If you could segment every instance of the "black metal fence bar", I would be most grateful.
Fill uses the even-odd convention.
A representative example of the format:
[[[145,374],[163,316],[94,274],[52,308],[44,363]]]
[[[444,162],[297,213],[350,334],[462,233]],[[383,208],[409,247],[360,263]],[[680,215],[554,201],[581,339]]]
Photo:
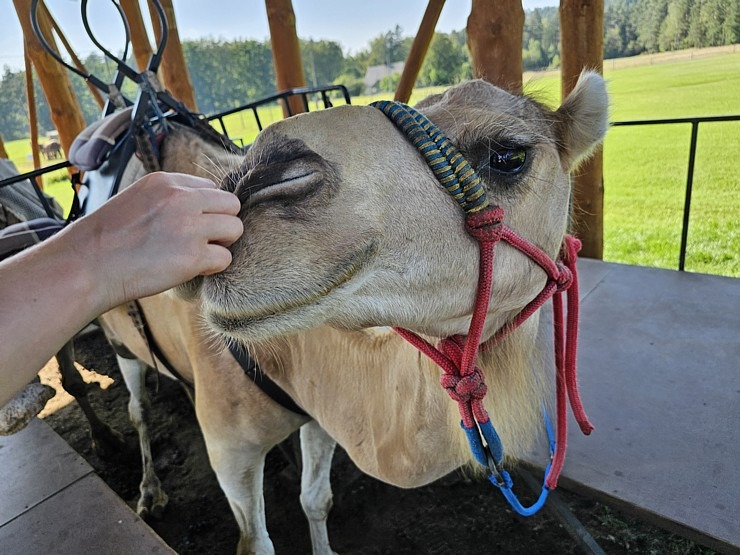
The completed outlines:
[[[678,268],[680,272],[685,270],[685,265],[692,194],[698,132],[699,123],[740,121],[740,115],[732,115],[730,116],[711,116],[705,117],[640,120],[616,122],[612,123],[613,127],[624,126],[653,125],[672,124],[683,124],[688,123],[692,125],[690,144],[686,187],[684,205]]]
[[[347,88],[343,85],[329,85],[331,86],[296,88],[283,91],[247,104],[217,113],[206,118],[209,121],[217,120],[221,127],[224,135],[229,136],[223,119],[227,116],[248,110],[252,111],[259,130],[263,129],[261,121],[258,115],[257,108],[264,105],[276,102],[282,103],[286,110],[288,116],[292,116],[293,112],[288,101],[290,97],[297,96],[301,98],[305,110],[309,111],[308,95],[315,94],[320,94],[325,108],[332,105],[328,96],[328,92],[337,91],[341,94],[346,104],[351,104],[350,96]]]
[[[56,164],[35,170],[16,176],[0,180],[0,188],[28,179],[32,179],[57,170],[70,167],[71,163],[66,160]]]

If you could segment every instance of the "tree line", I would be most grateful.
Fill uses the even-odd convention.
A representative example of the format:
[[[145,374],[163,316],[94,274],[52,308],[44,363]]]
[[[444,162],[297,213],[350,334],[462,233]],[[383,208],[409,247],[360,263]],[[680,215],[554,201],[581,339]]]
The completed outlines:
[[[604,31],[604,55],[605,59],[688,48],[740,43],[740,0],[607,0],[605,6]],[[210,115],[274,93],[274,71],[269,41],[200,39],[183,42],[183,48],[200,111]],[[339,42],[324,40],[302,40],[300,44],[305,75],[308,85],[345,84],[353,96],[364,93],[363,78],[368,67],[405,61],[413,40],[397,27],[373,38],[367,48],[353,55],[345,54]],[[449,85],[472,76],[465,30],[448,33],[435,33],[417,81],[417,86]],[[560,57],[558,8],[550,7],[526,11],[522,50],[524,70],[533,70],[559,67]],[[0,131],[7,140],[27,137],[29,133],[26,102],[24,72],[5,67],[0,82]],[[99,117],[100,111],[82,80],[72,75],[72,85],[79,99],[86,121],[91,122]],[[101,56],[93,54],[82,60],[90,72],[104,79],[111,79],[114,67]],[[37,101],[39,127],[42,132],[53,128],[46,102]],[[393,74],[378,85],[381,90],[394,90],[399,76]],[[132,97],[136,95],[132,84],[123,89]],[[36,98],[44,99],[40,87],[36,82]]]

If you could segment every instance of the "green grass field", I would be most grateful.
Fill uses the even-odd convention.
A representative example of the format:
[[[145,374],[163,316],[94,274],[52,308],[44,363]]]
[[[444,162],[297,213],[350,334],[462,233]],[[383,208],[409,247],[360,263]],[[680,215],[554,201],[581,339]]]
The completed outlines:
[[[691,127],[688,123],[670,125],[611,128],[604,147],[605,217],[605,259],[610,261],[677,269]],[[612,104],[611,121],[740,114],[740,52],[723,52],[686,59],[659,61],[646,57],[644,64],[624,67],[608,62],[604,66]],[[686,270],[740,277],[740,122],[702,123],[699,129],[686,266]],[[551,106],[559,103],[559,80],[557,72],[525,75],[525,90]],[[248,143],[256,136],[257,128],[250,114],[235,114],[224,119],[229,135]],[[31,169],[29,140],[7,142],[9,154],[23,172]],[[64,206],[69,205],[68,182],[45,179],[47,191],[59,197]],[[266,125],[283,117],[278,104],[262,108],[259,113],[262,123]],[[391,98],[390,94],[353,98],[352,103],[362,105],[379,98]],[[415,90],[410,103],[445,88]]]
[[[604,258],[610,261],[677,269],[678,263],[691,130],[690,123],[657,126],[615,127],[609,131],[604,147],[605,218],[604,223]],[[740,52],[610,70],[606,63],[605,73],[612,102],[611,121],[618,121],[740,114]],[[686,270],[740,277],[740,121],[699,124],[687,250]],[[556,75],[542,78],[533,77],[528,86],[551,105],[558,103],[560,85]]]

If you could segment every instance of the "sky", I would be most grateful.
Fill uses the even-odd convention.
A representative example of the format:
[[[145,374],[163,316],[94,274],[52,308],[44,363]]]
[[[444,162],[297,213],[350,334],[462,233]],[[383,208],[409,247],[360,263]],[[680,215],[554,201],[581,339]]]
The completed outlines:
[[[338,42],[346,53],[355,53],[366,48],[371,40],[380,34],[400,26],[405,37],[416,34],[427,4],[426,0],[293,0],[298,35],[301,39],[330,40]],[[247,39],[264,40],[270,38],[264,0],[173,0],[181,39],[211,38],[216,39]],[[13,70],[23,69],[23,51],[21,27],[11,0],[0,0],[0,67],[8,66]],[[87,38],[81,22],[79,0],[45,0],[48,6],[77,53],[82,58],[96,49]],[[104,0],[91,0],[89,4],[89,20],[101,43],[114,52],[120,52],[123,46],[123,34],[122,27],[112,3]],[[437,27],[441,33],[465,28],[472,0],[446,0]],[[524,9],[558,5],[558,0],[523,0]],[[146,5],[142,3],[143,13],[147,13]]]

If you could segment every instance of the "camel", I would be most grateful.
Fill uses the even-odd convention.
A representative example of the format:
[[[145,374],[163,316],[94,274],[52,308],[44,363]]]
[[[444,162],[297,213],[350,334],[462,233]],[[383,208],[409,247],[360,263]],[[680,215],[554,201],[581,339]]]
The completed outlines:
[[[58,159],[62,159],[63,155],[61,145],[58,140],[50,140],[45,143],[40,145],[39,148],[40,152],[45,156],[46,160]]]
[[[265,522],[262,477],[266,452],[300,428],[302,455],[301,502],[310,524],[313,553],[332,553],[325,522],[331,506],[330,463],[337,442],[364,473],[403,488],[422,486],[472,461],[456,406],[439,385],[440,369],[388,327],[403,328],[431,339],[467,334],[478,283],[479,253],[476,241],[466,232],[462,212],[417,151],[382,112],[374,107],[343,106],[282,120],[263,130],[244,157],[224,151],[187,129],[173,129],[161,147],[161,170],[223,175],[222,187],[235,192],[242,201],[243,237],[232,246],[233,262],[225,272],[192,281],[176,290],[139,301],[162,350],[181,376],[194,384],[195,409],[214,471],[241,528],[238,553],[273,553]],[[563,241],[569,213],[570,173],[602,140],[607,128],[607,98],[603,78],[585,72],[574,90],[556,111],[481,81],[466,82],[423,100],[416,107],[443,131],[477,170],[490,202],[504,209],[506,225],[555,259]],[[507,460],[521,459],[542,434],[541,408],[552,394],[537,342],[537,312],[476,361],[490,389],[483,402],[506,448]],[[547,277],[530,259],[504,244],[497,248],[490,297],[480,341],[490,339],[542,290]],[[148,365],[162,369],[123,306],[100,317],[132,394],[130,414],[145,439],[147,403],[142,378]],[[266,373],[311,416],[290,412],[267,397],[235,362],[224,341],[244,345]],[[138,510],[143,514],[159,512],[167,502],[151,465],[148,440],[142,439],[142,453],[146,467]],[[145,171],[138,160],[130,162],[125,183],[130,183]]]

